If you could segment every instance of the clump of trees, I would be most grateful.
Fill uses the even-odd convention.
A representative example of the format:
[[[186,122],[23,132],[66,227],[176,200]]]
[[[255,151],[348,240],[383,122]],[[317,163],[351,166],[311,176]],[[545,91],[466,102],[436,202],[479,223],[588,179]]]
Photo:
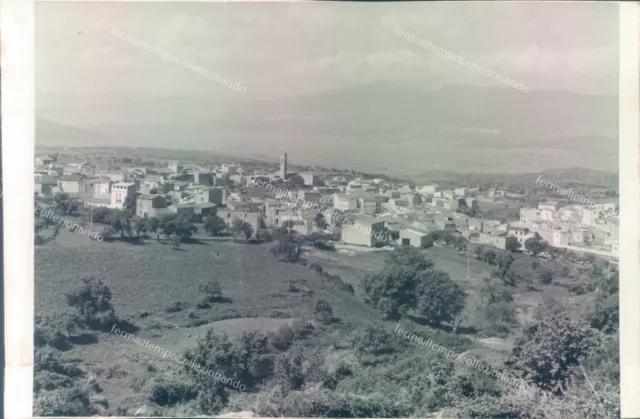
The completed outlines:
[[[569,314],[561,307],[550,305],[555,303],[547,303],[536,312],[537,322],[525,328],[521,337],[517,339],[507,364],[518,371],[523,378],[544,390],[560,395],[566,390],[571,367],[578,365],[579,360],[589,354],[590,350],[599,344],[599,337],[595,330],[585,320],[573,320]]]
[[[234,239],[239,235],[244,236],[247,241],[250,239],[254,232],[252,226],[248,223],[237,218],[233,220],[230,230],[234,237]]]
[[[466,294],[462,286],[451,279],[448,274],[433,269],[433,263],[415,249],[400,248],[393,251],[386,266],[379,272],[366,275],[361,284],[366,294],[365,301],[369,304],[381,310],[387,318],[396,319],[413,310],[425,317],[430,324],[435,325],[451,321],[463,309],[465,304]]]
[[[549,247],[548,243],[542,239],[542,237],[536,232],[534,236],[526,240],[524,244],[525,248],[531,255],[536,256],[541,253],[547,250]]]
[[[301,246],[299,242],[293,238],[287,236],[283,236],[278,238],[277,243],[271,246],[271,251],[273,255],[289,262],[295,262],[299,260],[302,252]]]

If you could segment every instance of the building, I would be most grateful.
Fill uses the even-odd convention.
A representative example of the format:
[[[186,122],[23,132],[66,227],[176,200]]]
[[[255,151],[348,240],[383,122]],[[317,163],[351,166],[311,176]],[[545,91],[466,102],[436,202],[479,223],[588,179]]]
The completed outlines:
[[[502,234],[491,233],[483,232],[479,232],[477,238],[478,243],[484,244],[498,249],[505,250],[506,248],[506,237]]]
[[[434,217],[434,223],[439,230],[454,232],[456,231],[456,226],[455,221],[453,217],[445,214],[439,214]]]
[[[206,203],[213,203],[221,205],[225,203],[227,197],[226,190],[221,188],[211,187],[213,188],[206,188],[195,194],[195,203],[199,204]]]
[[[557,201],[549,201],[545,202],[542,202],[538,204],[538,209],[540,210],[544,210],[546,209],[551,211],[554,212],[559,208],[559,205]]]
[[[67,175],[59,177],[57,180],[56,179],[58,187],[62,192],[69,193],[80,193],[84,191],[84,185],[86,176],[82,175]]]
[[[348,211],[357,209],[357,196],[348,195],[344,194],[334,194],[334,209],[342,211]]]
[[[44,165],[45,166],[53,163],[56,162],[56,158],[47,155],[43,155],[35,158],[35,164],[36,166],[40,166]]]
[[[140,217],[158,217],[157,209],[166,208],[167,204],[166,199],[162,195],[154,194],[142,194],[136,198],[136,215]]]
[[[222,164],[221,167],[221,172],[230,175],[236,175],[237,173],[237,166],[233,164]]]
[[[433,243],[432,236],[428,232],[412,228],[408,228],[400,231],[399,239],[398,240],[398,244],[405,246],[418,247],[422,248],[427,247]]]
[[[215,172],[208,172],[194,171],[193,174],[193,181],[195,184],[206,185],[213,185],[215,181],[214,179],[217,177]]]
[[[298,190],[298,198],[306,202],[316,203],[319,202],[319,201],[321,197],[321,193],[317,191],[300,190],[299,192]]]
[[[559,230],[554,230],[553,233],[553,240],[552,245],[555,246],[564,246],[568,245],[569,241],[569,236],[566,232]]]
[[[540,210],[532,207],[524,207],[520,209],[520,217],[519,221],[522,223],[527,224],[541,220]]]
[[[218,215],[224,220],[228,227],[231,227],[235,219],[239,219],[251,225],[253,229],[254,233],[263,226],[262,216],[260,212],[255,211],[251,211],[233,210],[226,209],[218,212]]]
[[[111,191],[111,186],[112,182],[107,178],[103,178],[101,179],[95,179],[91,184],[91,191],[94,197],[98,198],[99,197],[105,197],[109,195]]]
[[[184,166],[179,162],[175,161],[171,161],[170,163],[169,161],[167,168],[172,172],[176,174],[181,174],[183,170]]]
[[[439,185],[426,185],[422,186],[416,187],[416,192],[417,192],[422,195],[431,195],[436,192],[440,190],[440,189]]]
[[[531,231],[528,227],[512,226],[507,226],[507,236],[512,236],[516,238],[520,244],[520,248],[524,250],[524,244],[526,240],[535,236],[535,232]]]
[[[384,220],[380,220],[372,217],[358,215],[353,222],[345,222],[342,227],[341,239],[344,243],[364,246],[373,247],[376,239],[380,239],[385,224]]]
[[[282,180],[286,180],[287,172],[288,168],[287,167],[287,153],[283,153],[285,154],[281,155],[280,162],[280,170],[279,175]]]
[[[462,187],[454,189],[454,192],[456,196],[464,197],[468,193],[468,189],[464,187]]]
[[[474,198],[466,198],[465,200],[467,207],[473,209],[478,210],[479,208],[478,200]]]
[[[124,208],[125,202],[127,197],[134,197],[136,193],[136,184],[132,182],[117,182],[112,185],[111,192],[111,200],[110,204],[111,208],[116,208],[120,209]]]
[[[315,173],[307,172],[299,173],[299,174],[302,178],[305,186],[315,186],[320,184],[320,179]]]

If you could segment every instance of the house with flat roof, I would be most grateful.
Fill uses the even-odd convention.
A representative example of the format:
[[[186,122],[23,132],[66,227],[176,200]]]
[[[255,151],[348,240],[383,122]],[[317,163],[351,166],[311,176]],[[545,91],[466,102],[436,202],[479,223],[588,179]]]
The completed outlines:
[[[343,223],[342,228],[341,239],[344,243],[364,246],[373,247],[376,239],[380,239],[384,227],[385,221],[372,217],[359,215],[351,222],[347,222]]]
[[[414,228],[409,228],[400,230],[400,235],[398,240],[398,244],[404,246],[423,248],[427,247],[433,243],[432,235],[428,232]]]

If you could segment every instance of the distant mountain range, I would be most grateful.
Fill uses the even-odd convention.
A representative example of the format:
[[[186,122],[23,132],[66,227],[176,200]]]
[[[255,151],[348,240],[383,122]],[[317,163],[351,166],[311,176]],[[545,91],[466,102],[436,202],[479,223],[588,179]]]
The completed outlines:
[[[84,96],[80,99],[47,96],[40,108],[94,109],[87,111],[46,111],[38,114],[71,126],[65,127],[43,120],[37,123],[37,143],[50,144],[62,142],[66,145],[99,145],[205,149],[245,155],[251,157],[261,154],[275,158],[285,149],[297,163],[327,165],[396,174],[419,173],[434,167],[449,171],[480,172],[535,172],[546,169],[571,166],[618,171],[618,102],[616,96],[584,95],[561,91],[532,91],[525,93],[513,88],[448,85],[432,92],[396,83],[381,81],[358,86],[273,100],[253,100],[248,96],[223,101],[210,96],[186,97],[137,96],[132,93],[117,93],[108,98]]]

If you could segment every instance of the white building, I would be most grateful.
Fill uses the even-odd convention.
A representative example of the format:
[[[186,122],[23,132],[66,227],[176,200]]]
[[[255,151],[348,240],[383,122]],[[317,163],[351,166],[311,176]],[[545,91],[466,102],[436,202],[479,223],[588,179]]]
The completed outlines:
[[[426,247],[431,244],[433,240],[428,232],[412,228],[408,228],[400,231],[399,238],[397,242],[399,245],[415,247]]]
[[[335,194],[333,202],[334,202],[334,209],[342,211],[357,210],[357,196],[353,196],[342,194]]]
[[[111,192],[111,208],[116,208],[120,209],[124,208],[125,202],[127,197],[131,196],[135,196],[136,192],[136,184],[132,182],[117,182],[112,185]]]

